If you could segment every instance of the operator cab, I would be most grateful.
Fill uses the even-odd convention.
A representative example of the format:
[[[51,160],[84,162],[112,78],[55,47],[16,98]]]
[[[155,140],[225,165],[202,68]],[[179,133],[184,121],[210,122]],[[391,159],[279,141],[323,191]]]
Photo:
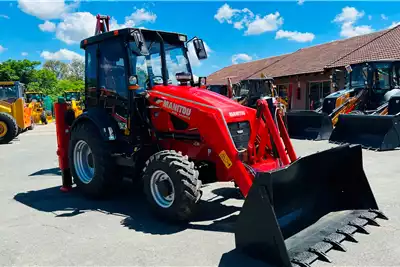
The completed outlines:
[[[21,82],[7,81],[3,81],[1,82],[0,83],[0,100],[2,100],[11,103],[15,102],[18,99],[22,97],[24,89],[24,84],[20,83]]]
[[[247,97],[248,98],[247,102],[247,106],[254,108],[256,107],[256,103],[258,99],[263,99],[270,96],[275,95],[272,93],[273,87],[273,78],[269,78],[258,78],[242,80],[240,83],[240,85],[235,88],[235,96],[241,98]]]
[[[159,85],[167,86],[172,85],[178,86],[195,85],[189,58],[189,49],[194,51],[199,60],[207,58],[207,53],[202,39],[194,38],[188,41],[186,35],[177,33],[134,28],[127,28],[109,31],[109,17],[99,16],[96,28],[96,35],[82,41],[81,46],[85,51],[85,104],[86,108],[95,107],[102,107],[115,118],[122,132],[126,132],[130,121],[135,121],[131,127],[139,127],[138,119],[143,118],[145,98],[145,91],[150,90]]]
[[[81,99],[81,94],[80,92],[72,91],[66,91],[68,92],[64,92],[64,96],[66,101],[69,102],[73,100],[80,101]]]

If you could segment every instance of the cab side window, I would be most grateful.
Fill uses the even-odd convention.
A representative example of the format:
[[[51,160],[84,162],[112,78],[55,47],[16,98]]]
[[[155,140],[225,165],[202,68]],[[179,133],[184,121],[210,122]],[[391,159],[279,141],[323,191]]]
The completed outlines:
[[[127,98],[128,94],[125,72],[124,49],[123,42],[115,39],[107,40],[99,44],[100,54],[100,68],[99,79],[100,83],[99,87],[108,91],[112,91],[120,96]]]
[[[97,101],[97,59],[96,55],[97,49],[97,45],[91,45],[86,48],[86,73],[85,77],[86,77],[85,81],[86,85],[85,87],[86,89],[87,103],[89,106],[92,105],[96,105]]]

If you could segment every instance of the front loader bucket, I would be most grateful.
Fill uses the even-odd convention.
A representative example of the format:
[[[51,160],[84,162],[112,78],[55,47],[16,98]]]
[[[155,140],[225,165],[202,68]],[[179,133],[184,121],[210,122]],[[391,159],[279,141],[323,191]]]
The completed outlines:
[[[321,140],[328,140],[332,131],[332,122],[330,117],[326,114],[313,111],[291,111],[287,113],[287,125],[289,136],[296,139]]]
[[[345,143],[354,144],[360,144],[365,148],[377,150],[381,151],[394,149],[400,146],[400,115],[366,115],[340,114],[335,128],[333,131],[329,140],[332,143],[337,143],[341,144]]]
[[[247,254],[264,261],[272,266],[284,267],[295,266],[307,266],[316,260],[331,261],[326,254],[329,250],[333,249],[345,251],[346,249],[341,242],[345,240],[355,242],[357,237],[356,232],[368,233],[364,226],[368,224],[379,225],[377,218],[387,219],[379,210],[363,169],[361,146],[354,146],[344,145],[338,147],[301,158],[296,161],[286,168],[272,172],[257,173],[252,186],[248,194],[236,224],[235,235],[236,247]]]

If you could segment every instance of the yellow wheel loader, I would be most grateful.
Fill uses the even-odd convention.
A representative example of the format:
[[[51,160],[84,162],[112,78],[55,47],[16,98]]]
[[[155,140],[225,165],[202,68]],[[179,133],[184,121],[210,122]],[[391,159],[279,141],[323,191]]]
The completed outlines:
[[[395,87],[389,83],[389,73],[387,77],[387,85],[381,88],[376,88],[373,84],[373,75],[379,74],[381,70],[380,64],[386,64],[389,69],[395,66],[393,62],[384,63],[374,62],[368,62],[347,66],[346,84],[345,89],[332,93],[323,99],[322,106],[315,110],[294,110],[287,113],[286,118],[289,136],[296,139],[321,140],[327,140],[331,138],[332,131],[337,128],[339,119],[343,114],[352,114],[350,115],[360,114],[385,113],[388,101],[384,96]],[[335,134],[334,140],[336,136],[340,139],[342,137]],[[390,77],[393,77],[391,73]]]
[[[285,114],[288,107],[288,101],[278,94],[275,88],[274,82],[273,78],[262,75],[262,78],[251,78],[242,80],[233,85],[230,77],[227,78],[227,85],[212,85],[208,86],[209,91],[210,90],[226,96],[247,107],[256,108],[256,104],[258,99],[262,99],[268,97],[272,97],[277,105],[279,105],[280,109]]]
[[[74,111],[75,118],[76,118],[83,113],[82,103],[81,96],[81,92],[77,91],[69,90],[71,91],[65,91],[64,93],[64,97],[67,103],[69,108]]]
[[[376,62],[363,65],[363,72],[367,73],[368,95],[364,102],[365,106],[357,106],[352,113],[339,115],[336,126],[329,139],[330,142],[340,144],[344,143],[359,144],[364,148],[380,151],[395,149],[400,146],[400,86],[399,74],[400,62]],[[353,72],[357,72],[356,68]]]
[[[40,92],[34,91],[29,91],[25,93],[25,97],[27,102],[32,109],[32,116],[35,124],[47,124],[53,120],[53,118],[51,110],[46,110],[44,106],[44,99],[46,95]]]
[[[0,84],[0,144],[5,144],[10,142],[17,136],[21,133],[29,129],[33,129],[32,113],[32,109],[27,106],[23,97],[23,93],[24,87],[22,83],[10,81],[2,81]]]

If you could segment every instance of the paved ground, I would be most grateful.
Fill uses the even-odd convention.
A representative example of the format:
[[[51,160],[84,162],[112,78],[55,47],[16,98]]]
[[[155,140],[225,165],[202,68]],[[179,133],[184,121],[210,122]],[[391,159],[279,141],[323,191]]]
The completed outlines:
[[[0,146],[0,209],[2,213],[0,217],[0,266],[18,265],[64,266],[68,265],[139,266],[261,266],[258,262],[250,260],[234,252],[234,236],[232,232],[235,218],[241,202],[236,190],[223,184],[206,187],[198,218],[189,227],[183,228],[168,226],[154,220],[148,212],[142,197],[134,194],[131,185],[127,183],[121,195],[110,201],[95,202],[86,200],[75,191],[69,194],[63,194],[58,190],[61,180],[57,166],[56,143],[54,125],[39,126],[33,131],[23,134],[11,144]],[[363,151],[364,167],[373,191],[381,209],[390,217],[390,221],[381,221],[382,227],[369,227],[371,234],[367,236],[357,234],[359,244],[344,242],[349,251],[344,253],[335,251],[329,253],[334,263],[329,265],[318,261],[312,266],[400,266],[400,151],[384,152]],[[325,142],[293,141],[298,154],[304,155],[333,146]]]

